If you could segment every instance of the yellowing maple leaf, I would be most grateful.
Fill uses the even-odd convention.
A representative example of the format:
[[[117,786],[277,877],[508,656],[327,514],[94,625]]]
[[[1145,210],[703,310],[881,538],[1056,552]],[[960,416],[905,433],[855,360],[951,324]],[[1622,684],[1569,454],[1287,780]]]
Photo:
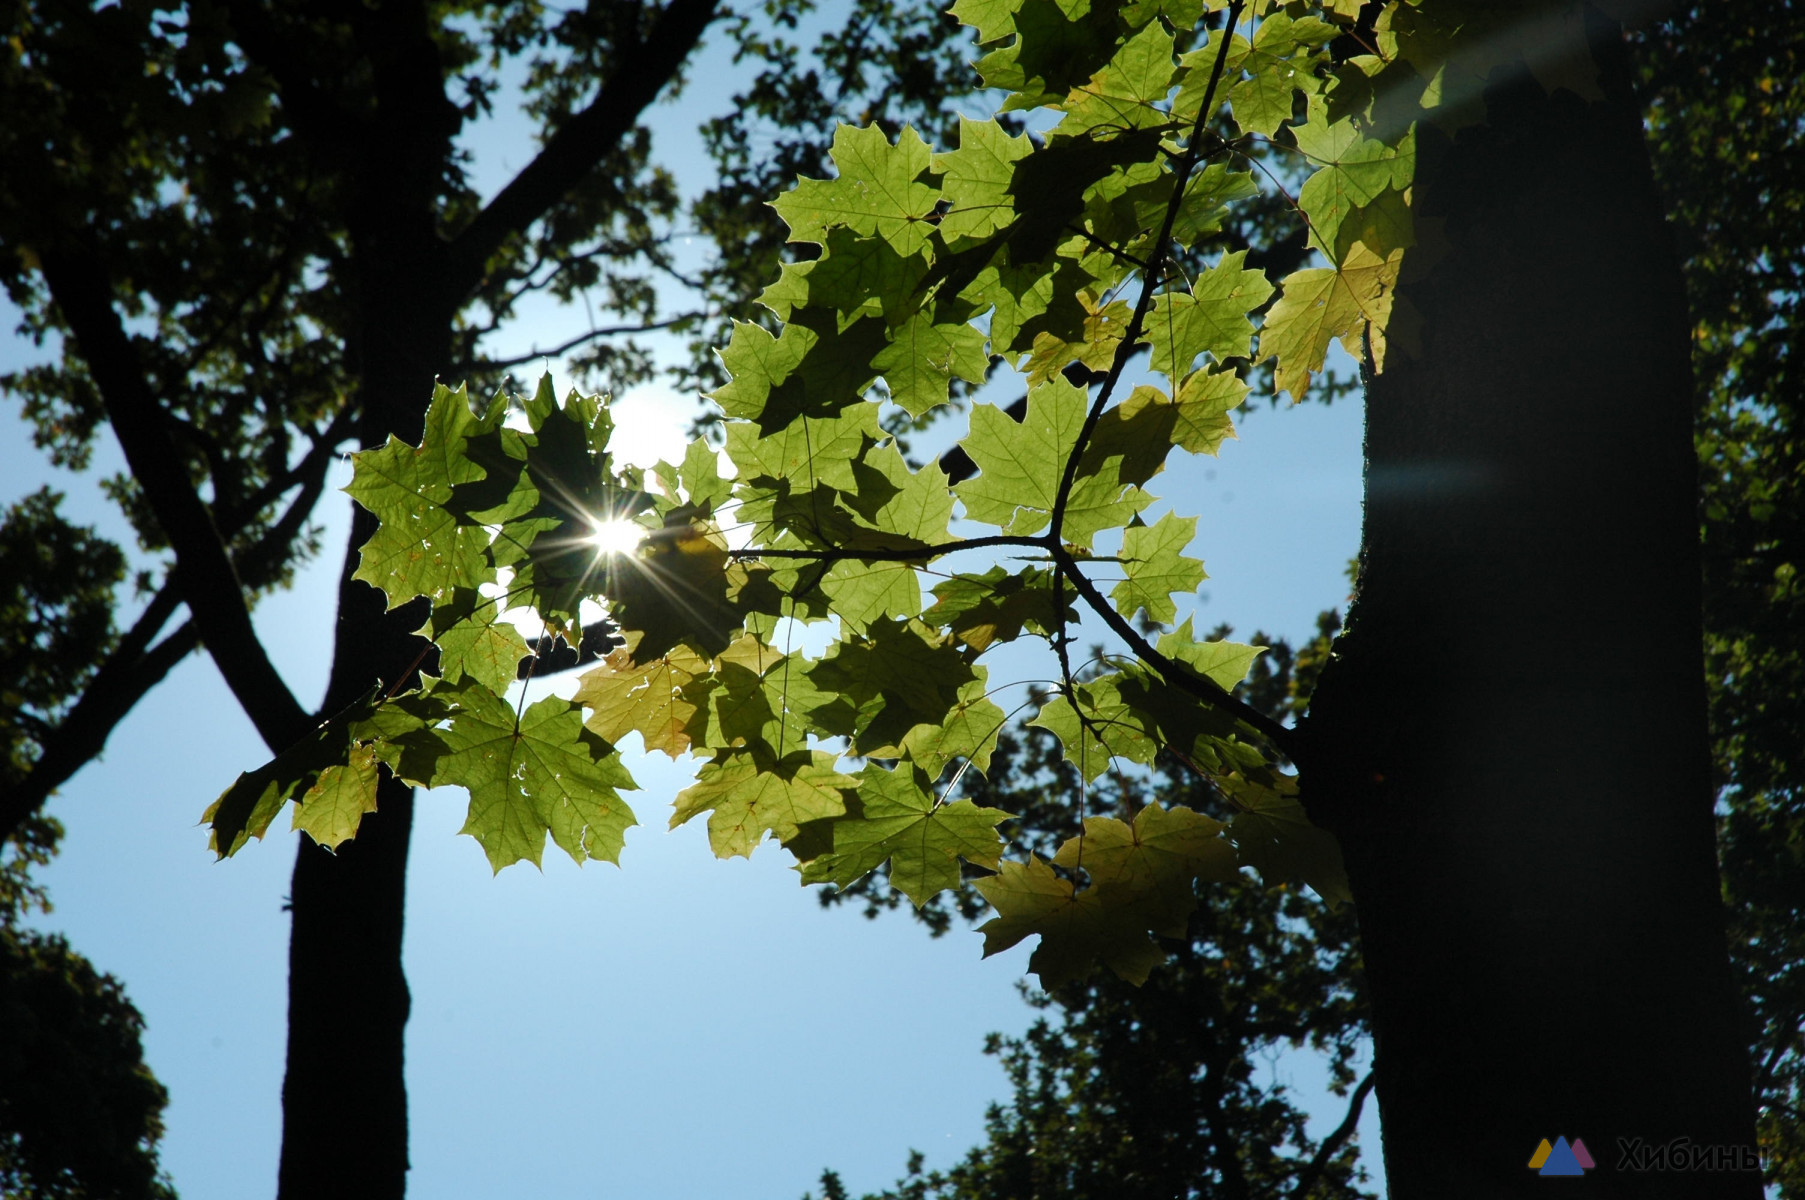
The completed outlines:
[[[1259,338],[1260,361],[1276,358],[1275,379],[1277,391],[1289,391],[1295,401],[1302,401],[1313,373],[1321,370],[1330,341],[1339,338],[1349,353],[1360,359],[1364,351],[1362,335],[1369,333],[1375,367],[1382,370],[1384,357],[1384,330],[1391,311],[1394,288],[1404,251],[1396,248],[1382,259],[1363,243],[1355,243],[1341,267],[1304,269],[1293,273],[1283,283],[1281,296],[1268,313]]]

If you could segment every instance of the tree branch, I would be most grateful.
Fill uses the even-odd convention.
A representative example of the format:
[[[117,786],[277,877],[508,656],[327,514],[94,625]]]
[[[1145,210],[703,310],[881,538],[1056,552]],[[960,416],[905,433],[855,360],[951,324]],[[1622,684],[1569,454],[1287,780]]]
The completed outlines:
[[[1158,651],[1119,613],[1078,568],[1077,561],[1061,546],[1054,550],[1055,558],[1080,595],[1117,635],[1125,640],[1137,657],[1153,667],[1169,682],[1214,707],[1225,711],[1255,730],[1287,759],[1300,765],[1296,732],[1255,709],[1204,677]]]
[[[464,296],[478,285],[490,258],[510,236],[521,233],[575,187],[636,125],[643,110],[654,101],[683,63],[716,13],[718,0],[672,0],[632,58],[632,65],[607,80],[591,105],[565,123],[534,158],[447,247],[444,283],[454,295]]]
[[[1056,544],[1050,538],[999,535],[960,540],[949,543],[905,549],[830,549],[822,550],[758,548],[730,551],[730,557],[738,561],[761,558],[772,558],[832,563],[852,560],[890,562],[905,562],[929,559],[964,550],[1009,546],[1032,547],[1056,553]]]
[[[1356,1088],[1343,1121],[1319,1146],[1317,1152],[1300,1174],[1291,1192],[1292,1200],[1303,1200],[1308,1196],[1333,1156],[1355,1131],[1365,1103],[1376,1082],[1376,1073],[1370,1071]]]
[[[272,751],[281,751],[306,732],[312,722],[276,671],[252,624],[241,582],[207,508],[195,490],[169,440],[160,409],[139,366],[138,354],[112,304],[110,283],[98,264],[83,252],[65,245],[40,252],[43,275],[94,379],[110,421],[132,472],[176,555],[178,582],[195,623],[229,687]]]
[[[101,752],[111,731],[149,690],[158,684],[176,664],[199,644],[193,621],[187,622],[146,653],[126,659],[116,651],[96,674],[80,698],[42,744],[42,753],[23,780],[0,792],[0,841],[11,835],[63,784]],[[174,607],[174,588],[167,585],[159,597],[168,592]],[[150,623],[148,610],[134,631]]]
[[[445,373],[452,378],[471,371],[491,371],[504,369],[542,358],[556,358],[585,343],[599,338],[624,334],[650,332],[670,327],[682,321],[706,314],[698,313],[685,313],[659,321],[635,325],[619,325],[590,330],[548,350],[541,351],[536,349],[515,357],[496,360],[469,360],[451,365]]]
[[[1143,275],[1143,285],[1129,324],[1113,358],[1109,371],[1068,456],[1052,512],[1051,536],[1061,537],[1066,508],[1082,457],[1115,387],[1138,344],[1152,300],[1155,281]],[[1172,245],[1172,233],[1191,173],[1198,162],[1207,123],[1214,110],[1216,92],[1244,2],[1236,0],[1227,7],[1222,43],[1215,58],[1206,91],[1185,150],[1176,167],[1173,191],[1158,235],[1148,259],[1152,265],[1163,264]]]

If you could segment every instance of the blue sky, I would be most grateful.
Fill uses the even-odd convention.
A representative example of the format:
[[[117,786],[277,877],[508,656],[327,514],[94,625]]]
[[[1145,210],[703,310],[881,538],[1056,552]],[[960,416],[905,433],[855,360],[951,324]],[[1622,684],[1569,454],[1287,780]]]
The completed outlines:
[[[902,916],[868,922],[852,910],[822,911],[774,847],[726,864],[711,858],[701,826],[664,832],[670,798],[685,784],[683,765],[634,756],[641,827],[629,832],[621,869],[546,856],[543,874],[521,865],[493,877],[474,841],[458,837],[463,797],[446,791],[423,796],[412,851],[405,955],[415,1006],[408,1040],[414,1194],[441,1197],[793,1198],[833,1165],[855,1191],[895,1180],[911,1147],[944,1166],[980,1139],[983,1108],[1005,1094],[1001,1070],[979,1052],[986,1032],[1022,1030],[1033,1015],[1016,994],[1028,947],[980,962],[981,939],[961,929],[935,941]],[[273,1189],[280,1119],[287,928],[282,908],[296,835],[278,831],[225,864],[213,863],[198,814],[234,776],[267,756],[205,656],[190,658],[117,729],[105,753],[51,802],[68,831],[62,856],[46,874],[57,910],[42,921],[123,981],[147,1019],[147,1057],[172,1094],[163,1161],[187,1200],[265,1195]],[[1177,457],[1150,488],[1178,512],[1201,516],[1196,546],[1211,575],[1194,608],[1200,623],[1302,638],[1321,609],[1343,604],[1360,515],[1360,409],[1355,401],[1274,411],[1260,400],[1217,460]],[[348,501],[335,494],[323,508],[328,548],[319,563],[255,614],[278,666],[304,702],[321,695]],[[48,482],[68,492],[70,514],[131,542],[93,483],[120,463],[108,444],[87,477],[52,471],[35,452],[10,400],[0,415],[0,503]],[[694,125],[729,102],[735,72],[718,51],[691,72],[709,85],[652,113],[659,152],[692,190],[705,178]],[[616,416],[640,456],[675,456],[694,401],[657,387],[620,397]],[[503,116],[472,136],[480,180],[491,191],[531,155],[521,122]],[[558,342],[586,325],[582,313],[537,308],[492,346],[504,353]],[[1306,1055],[1276,1059],[1273,1076],[1307,1093],[1321,1082]],[[29,344],[0,339],[0,367],[29,361]],[[1004,660],[992,673],[1045,674],[1032,663]],[[1340,1120],[1340,1102],[1327,1100],[1318,1132]],[[1370,1107],[1362,1132],[1376,1151],[1376,1120]]]

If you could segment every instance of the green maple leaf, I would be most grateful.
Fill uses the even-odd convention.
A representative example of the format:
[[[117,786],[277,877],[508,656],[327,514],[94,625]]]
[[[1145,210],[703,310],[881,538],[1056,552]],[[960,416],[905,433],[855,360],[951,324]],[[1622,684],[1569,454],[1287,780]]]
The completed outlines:
[[[684,695],[684,689],[710,668],[703,656],[685,646],[677,646],[661,657],[635,664],[631,651],[625,648],[614,651],[597,667],[581,676],[574,700],[591,710],[585,726],[609,743],[618,743],[632,732],[640,732],[646,751],[661,751],[674,759],[689,747],[698,706]]]
[[[1176,385],[1188,375],[1197,356],[1208,351],[1218,362],[1249,355],[1254,328],[1247,315],[1270,297],[1273,289],[1262,271],[1242,269],[1246,251],[1225,252],[1216,266],[1197,275],[1190,294],[1166,292],[1156,297],[1146,325],[1152,348],[1152,368],[1170,377]]]
[[[959,443],[980,469],[978,475],[957,485],[954,490],[964,504],[968,518],[991,523],[1012,534],[1032,535],[1046,526],[1055,501],[1063,468],[1085,419],[1088,400],[1085,391],[1060,378],[1030,390],[1024,419],[1019,425],[994,405],[973,405],[970,434]]]
[[[1181,56],[1179,62],[1185,73],[1172,109],[1174,118],[1187,124],[1195,122],[1217,60],[1224,53],[1222,42],[1225,30],[1209,30],[1203,44]],[[1240,33],[1226,32],[1229,39],[1221,77],[1215,93],[1214,103],[1219,107],[1223,101],[1225,89],[1235,80],[1252,50],[1251,44]]]
[[[999,914],[982,926],[986,958],[1014,946],[1028,936],[1039,935],[1040,943],[1030,959],[1030,969],[1040,977],[1042,989],[1051,990],[1088,974],[1100,961],[1129,983],[1142,984],[1152,969],[1162,963],[1166,956],[1149,937],[1139,914],[1132,907],[1110,906],[1096,888],[1079,891],[1044,862],[1030,855],[1026,864],[1004,860],[995,876],[974,881],[974,886]]]
[[[383,447],[353,454],[354,477],[344,491],[380,519],[376,532],[360,550],[360,563],[353,577],[382,590],[391,609],[418,596],[444,597],[455,588],[476,588],[497,578],[487,552],[492,536],[480,522],[464,520],[452,506],[456,487],[484,480],[489,472],[463,452],[470,437],[494,432],[506,410],[495,405],[480,419],[471,411],[465,391],[436,386],[426,417],[421,444],[416,448],[392,436]]]
[[[1411,185],[1414,174],[1415,150],[1414,132],[1407,132],[1395,147],[1375,138],[1363,137],[1350,118],[1329,122],[1324,104],[1315,103],[1308,122],[1293,128],[1299,150],[1322,167],[1305,181],[1297,203],[1310,221],[1314,243],[1335,261],[1341,260],[1341,230],[1357,211],[1375,203],[1388,189],[1400,194]],[[1374,246],[1375,251],[1384,254],[1390,246]],[[1389,220],[1396,222],[1392,214],[1374,214]]]
[[[728,554],[717,533],[683,522],[649,536],[633,555],[608,556],[596,582],[608,601],[611,615],[625,633],[641,635],[632,650],[635,661],[644,662],[660,657],[685,640],[710,656],[725,648],[744,618],[729,596]]]
[[[799,654],[785,654],[748,635],[740,638],[716,659],[714,676],[699,678],[683,687],[683,698],[704,710],[704,717],[697,725],[696,739],[707,747],[745,746],[760,748],[776,759],[806,747],[810,713],[831,700],[814,687],[807,672],[809,661]]]
[[[1158,106],[1165,101],[1178,72],[1173,59],[1173,37],[1156,23],[1147,25],[1120,47],[1110,62],[1067,96],[1064,103],[1067,115],[1059,128],[1068,133],[1100,126],[1117,129],[1165,126],[1171,122],[1170,114]]]
[[[1383,366],[1384,334],[1403,250],[1395,250],[1382,260],[1362,243],[1354,245],[1340,268],[1309,268],[1294,273],[1284,281],[1279,299],[1268,313],[1260,334],[1260,360],[1276,359],[1275,378],[1277,390],[1290,392],[1295,400],[1302,400],[1313,372],[1321,370],[1330,341],[1339,338],[1349,353],[1359,359],[1366,353],[1360,335],[1369,334],[1376,364]]]
[[[874,621],[864,637],[840,641],[807,674],[822,694],[839,698],[815,713],[821,732],[854,737],[854,752],[875,757],[897,757],[878,751],[895,748],[915,725],[941,724],[960,701],[961,689],[978,676],[972,666],[950,641],[918,621],[884,620]]]
[[[827,597],[832,610],[850,632],[862,633],[875,622],[889,617],[910,618],[920,614],[922,603],[915,565],[904,562],[866,562],[848,559],[834,563],[821,578],[820,589]]]
[[[931,780],[937,779],[948,764],[956,759],[965,759],[982,771],[987,771],[996,739],[1008,717],[988,697],[986,669],[974,665],[976,676],[960,688],[956,703],[941,722],[916,725],[903,737],[902,746],[913,761],[923,769]]]
[[[1017,216],[1010,190],[1015,166],[1034,149],[1026,134],[1011,136],[993,120],[975,121],[960,117],[958,149],[933,157],[933,170],[943,175],[943,194],[950,207],[940,221],[939,232],[949,246],[982,240],[1007,228]]]
[[[958,378],[973,383],[983,383],[989,366],[985,334],[967,323],[938,324],[928,312],[918,312],[891,331],[889,344],[871,360],[871,366],[883,375],[893,400],[914,417],[947,402],[951,379]]]
[[[1079,768],[1086,782],[1094,781],[1109,769],[1111,759],[1117,757],[1145,765],[1151,763],[1161,743],[1152,720],[1124,699],[1116,678],[1106,677],[1072,686],[1077,706],[1065,695],[1055,695],[1028,724],[1049,730],[1059,738],[1067,761]]]
[[[1115,907],[1134,910],[1146,929],[1162,936],[1184,937],[1187,916],[1195,909],[1197,880],[1227,882],[1238,874],[1235,848],[1222,835],[1227,826],[1191,809],[1151,804],[1142,808],[1131,824],[1112,817],[1091,817],[1084,820],[1084,836],[1067,839],[1053,859],[1053,864],[1071,871],[1083,867],[1100,899]]]
[[[1011,91],[1002,111],[1025,110],[1059,102],[1072,88],[1090,77],[1110,59],[1116,39],[1114,5],[1100,4],[1070,11],[1055,0],[1023,0],[1010,19],[1016,42],[984,55],[975,66],[987,87]]]
[[[1066,257],[1047,262],[1031,260],[1020,263],[995,263],[984,266],[958,294],[958,298],[975,306],[978,311],[990,310],[989,334],[992,351],[1013,361],[1022,352],[1030,349],[1037,335],[1049,331],[1065,340],[1077,335],[1087,315],[1076,296],[1095,282],[1079,263]]]
[[[711,395],[729,417],[756,420],[766,433],[782,429],[800,417],[831,417],[856,404],[877,374],[870,361],[888,345],[883,320],[864,318],[840,328],[833,315],[813,313],[811,324],[803,324],[805,312],[794,312],[778,338],[752,323],[736,323],[728,347],[719,356],[732,380]]]
[[[956,20],[977,30],[977,41],[981,45],[1001,40],[1015,32],[1015,14],[1024,0],[958,0],[948,11]]]
[[[1014,574],[997,565],[978,575],[957,575],[933,587],[937,602],[924,615],[924,621],[946,628],[957,640],[979,652],[997,643],[1014,640],[1027,632],[1049,637],[1061,624],[1060,616],[1055,614],[1051,572],[1031,567]],[[1068,590],[1065,619],[1077,620]]]
[[[251,837],[262,839],[274,817],[289,800],[314,788],[325,770],[346,764],[356,740],[357,726],[368,719],[379,709],[378,689],[374,689],[256,770],[242,773],[203,814],[202,821],[210,825],[210,846],[221,859],[235,854]]]
[[[1156,130],[1136,130],[1112,136],[1106,131],[1051,136],[1046,144],[1015,163],[1009,190],[1015,201],[1018,217],[1006,240],[1011,263],[1022,265],[1044,259],[1073,237],[1072,225],[1083,213],[1091,190],[1119,171],[1160,158],[1160,133]]]
[[[717,451],[704,439],[696,439],[686,449],[684,460],[676,470],[676,476],[688,504],[695,508],[712,513],[717,512],[731,497],[732,481],[721,476]]]
[[[501,602],[481,596],[474,588],[455,588],[443,603],[434,608],[428,622],[415,632],[434,641],[440,650],[439,674],[454,682],[464,675],[481,683],[493,691],[502,692],[516,680],[519,664],[531,651],[515,625],[500,618]]]
[[[339,845],[355,836],[363,816],[377,810],[378,761],[374,747],[354,745],[349,749],[348,762],[327,767],[299,800],[294,810],[292,828],[305,832],[318,844],[329,850],[336,850]]]
[[[1197,674],[1209,679],[1227,692],[1244,680],[1254,661],[1267,647],[1240,644],[1222,640],[1196,641],[1190,617],[1173,631],[1161,636],[1155,648],[1162,654],[1184,664]]]
[[[1176,609],[1170,597],[1174,593],[1192,594],[1206,577],[1203,563],[1182,553],[1194,538],[1197,521],[1194,517],[1180,518],[1168,512],[1154,526],[1137,526],[1126,529],[1120,556],[1127,577],[1112,590],[1111,598],[1120,612],[1131,615],[1143,607],[1153,620],[1164,623],[1176,620]]]
[[[931,227],[927,221],[939,200],[939,189],[920,180],[931,168],[931,152],[912,128],[905,126],[894,146],[877,125],[858,128],[842,124],[837,127],[830,153],[840,175],[832,181],[804,179],[772,205],[790,227],[790,241],[825,243],[828,229],[842,225],[862,235],[882,237],[900,256],[912,256],[925,246]]]
[[[931,270],[926,254],[899,255],[889,243],[876,237],[864,237],[841,225],[828,231],[824,253],[816,261],[783,264],[778,282],[766,289],[757,300],[786,322],[799,310],[811,309],[835,312],[838,325],[843,329],[862,316],[876,316],[893,325],[909,316],[918,301],[917,287]]]
[[[1185,380],[1176,397],[1169,402],[1174,406],[1174,426],[1171,438],[1174,444],[1190,452],[1216,455],[1223,441],[1235,437],[1233,423],[1227,414],[1243,402],[1249,388],[1233,371],[1212,372],[1199,370]]]
[[[708,829],[711,846],[718,857],[748,857],[767,832],[786,843],[797,836],[800,825],[845,814],[844,792],[857,790],[858,780],[834,770],[834,756],[825,752],[803,750],[774,759],[755,748],[720,751],[698,771],[695,784],[678,794],[670,828],[675,828],[703,812],[709,812]]]
[[[1276,787],[1260,785],[1236,774],[1223,779],[1224,789],[1240,809],[1227,830],[1241,862],[1258,870],[1263,881],[1269,884],[1288,879],[1302,879],[1333,907],[1352,899],[1339,846],[1333,835],[1311,823],[1296,797],[1294,780],[1278,775]]]
[[[1281,13],[1263,18],[1254,34],[1251,50],[1237,66],[1250,76],[1229,90],[1229,100],[1237,122],[1244,129],[1270,136],[1281,125],[1292,117],[1294,91],[1317,92],[1322,85],[1313,70],[1316,55],[1310,52],[1336,37],[1339,31],[1332,25],[1310,17],[1295,20]]]
[[[427,786],[461,785],[471,793],[466,822],[460,831],[476,838],[495,871],[523,859],[539,865],[547,834],[578,863],[590,858],[617,862],[626,829],[637,821],[616,790],[637,788],[610,744],[584,728],[581,704],[550,696],[528,707],[517,720],[513,708],[480,684],[438,691],[457,706],[446,729],[405,735],[401,740],[433,760]]]
[[[1061,532],[1066,543],[1089,549],[1097,532],[1126,525],[1133,517],[1153,502],[1154,497],[1127,482],[1130,468],[1125,456],[1111,456],[1100,459],[1087,455],[1069,495]]]
[[[895,443],[871,449],[851,467],[855,485],[845,499],[860,520],[873,531],[889,535],[880,545],[899,547],[906,544],[925,546],[945,541],[954,508],[946,472],[934,461],[912,471]],[[861,537],[855,545],[871,544]]]
[[[869,763],[858,775],[860,815],[841,818],[833,823],[833,852],[799,865],[804,883],[830,882],[844,888],[889,860],[889,882],[919,908],[937,893],[957,886],[961,879],[960,859],[994,869],[1004,846],[994,827],[1012,815],[1001,810],[981,808],[966,800],[939,805],[931,793],[927,776],[906,760],[893,769]]]
[[[852,465],[862,458],[867,445],[882,438],[877,404],[860,404],[830,418],[804,418],[765,436],[751,423],[732,423],[727,426],[727,451],[742,479],[792,480],[810,487],[820,482],[848,492],[858,488]]]

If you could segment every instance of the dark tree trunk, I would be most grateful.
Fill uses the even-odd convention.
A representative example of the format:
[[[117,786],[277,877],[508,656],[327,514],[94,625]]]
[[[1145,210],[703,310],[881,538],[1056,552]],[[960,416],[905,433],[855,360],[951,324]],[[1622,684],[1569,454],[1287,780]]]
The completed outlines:
[[[397,1200],[405,1194],[408,1165],[408,1120],[403,1047],[410,1000],[402,965],[406,862],[413,815],[413,788],[385,775],[378,792],[378,812],[366,816],[355,839],[332,853],[303,838],[293,874],[287,1072],[283,1089],[284,1121],[279,1187],[280,1200]],[[423,600],[386,613],[382,593],[351,576],[376,519],[356,508],[339,591],[339,617],[326,712],[336,711],[375,684],[394,685],[415,670],[424,641],[412,634],[426,618]],[[416,302],[411,317],[388,322],[380,334],[384,348],[369,356],[364,374],[365,422],[360,439],[365,446],[381,445],[390,433],[417,443],[434,378],[431,364],[448,361],[450,320]]]
[[[402,1200],[409,1163],[404,1047],[410,999],[402,962],[406,866],[414,803],[413,789],[384,774],[376,813],[365,816],[356,838],[333,854],[303,838],[293,874],[288,1046],[278,1200]],[[381,447],[391,435],[417,445],[436,376],[449,364],[453,325],[461,296],[441,284],[446,244],[439,234],[439,191],[460,119],[448,102],[425,14],[414,3],[379,5],[358,32],[374,68],[377,116],[356,144],[355,195],[349,221],[358,312],[347,350],[355,367],[362,413],[358,433],[362,447]],[[325,711],[334,713],[376,684],[401,687],[420,665],[424,640],[412,634],[428,616],[424,600],[387,612],[385,596],[352,575],[377,521],[356,507],[340,583],[334,656]]]
[[[1610,101],[1587,105],[1566,91],[1549,98],[1525,73],[1493,75],[1486,123],[1449,138],[1425,130],[1416,187],[1421,213],[1445,219],[1447,254],[1403,293],[1422,316],[1420,357],[1394,356],[1368,387],[1366,526],[1359,589],[1347,634],[1319,686],[1306,730],[1312,757],[1305,779],[1311,812],[1341,837],[1356,900],[1371,990],[1387,1178],[1393,1200],[1471,1200],[1522,1195],[1759,1197],[1758,1173],[1619,1171],[1620,1141],[1745,1149],[1755,1144],[1747,1064],[1726,952],[1717,880],[1702,668],[1688,330],[1683,293],[1622,69],[1617,30],[1591,29]],[[1583,1179],[1554,1186],[1526,1166],[1540,1140],[1582,1138],[1598,1166]]]

